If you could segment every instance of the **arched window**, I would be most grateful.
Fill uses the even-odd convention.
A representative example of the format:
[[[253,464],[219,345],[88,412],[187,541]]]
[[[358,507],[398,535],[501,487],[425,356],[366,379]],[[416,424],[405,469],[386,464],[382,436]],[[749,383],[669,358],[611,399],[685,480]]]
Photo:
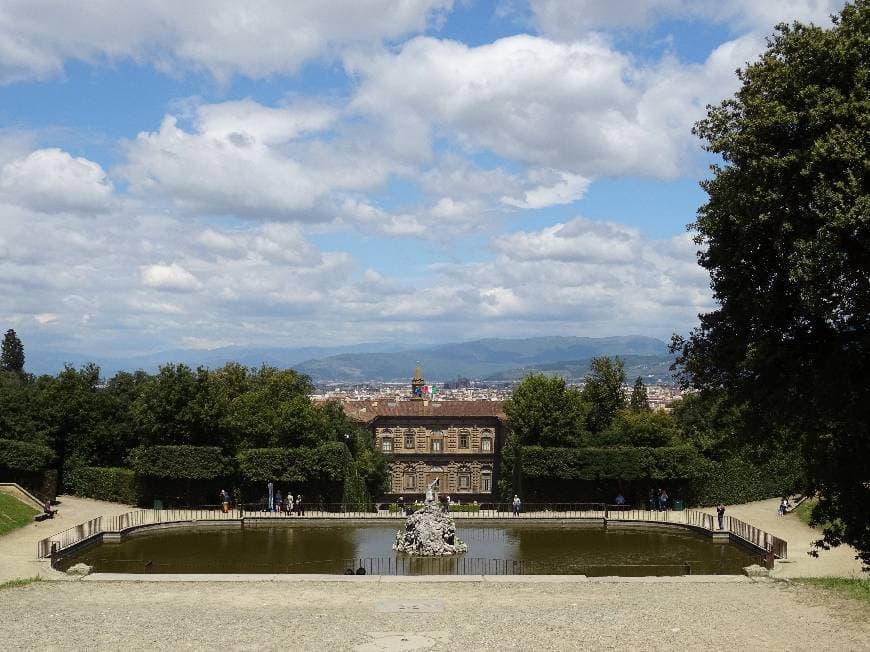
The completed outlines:
[[[469,432],[466,430],[461,430],[459,434],[459,443],[458,447],[461,449],[469,449]]]
[[[383,437],[381,441],[382,451],[385,452],[393,452],[393,441],[392,437]]]
[[[481,440],[481,452],[492,452],[492,445],[493,441],[491,437],[483,437]]]

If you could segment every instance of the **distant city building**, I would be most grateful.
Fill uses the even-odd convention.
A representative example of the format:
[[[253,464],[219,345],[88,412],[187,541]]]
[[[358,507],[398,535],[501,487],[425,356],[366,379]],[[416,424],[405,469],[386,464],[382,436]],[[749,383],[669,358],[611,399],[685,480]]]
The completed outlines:
[[[353,400],[342,402],[348,416],[370,429],[376,445],[389,460],[390,476],[388,492],[382,499],[392,500],[402,496],[406,503],[423,496],[427,485],[438,478],[440,492],[462,502],[493,502],[497,500],[498,456],[503,441],[505,416],[501,401],[487,400],[432,400],[431,388],[426,384],[418,364],[411,382],[410,393],[392,400]]]

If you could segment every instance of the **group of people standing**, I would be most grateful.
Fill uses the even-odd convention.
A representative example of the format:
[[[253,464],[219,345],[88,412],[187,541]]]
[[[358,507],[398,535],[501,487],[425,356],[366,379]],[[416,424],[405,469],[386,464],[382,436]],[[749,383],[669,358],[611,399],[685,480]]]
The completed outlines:
[[[280,489],[275,489],[273,483],[269,482],[266,487],[268,491],[265,511],[272,512],[283,513],[289,516],[295,512],[297,516],[304,516],[305,514],[303,495],[299,494],[294,497],[291,491],[288,491],[287,495],[283,496]]]
[[[667,511],[668,508],[669,498],[667,491],[662,488],[656,489],[650,489],[648,497],[648,509],[651,511]]]
[[[269,482],[267,486],[267,495],[263,498],[262,503],[264,506],[263,511],[270,512],[284,513],[289,516],[294,513],[299,516],[305,516],[305,505],[302,494],[299,494],[294,497],[291,491],[287,492],[286,496],[282,495],[281,490],[275,488],[273,483]],[[227,513],[231,506],[231,500],[230,495],[225,489],[221,489],[219,496],[219,500],[223,512]]]

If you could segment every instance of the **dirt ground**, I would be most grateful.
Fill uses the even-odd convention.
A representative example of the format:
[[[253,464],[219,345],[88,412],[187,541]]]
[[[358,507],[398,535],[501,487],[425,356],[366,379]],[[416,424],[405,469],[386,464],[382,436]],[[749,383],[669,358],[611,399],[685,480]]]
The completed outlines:
[[[642,650],[762,649],[769,650],[870,650],[870,611],[861,603],[837,599],[813,589],[775,581],[686,581],[676,578],[669,581],[599,581],[548,583],[441,582],[437,583],[325,582],[43,582],[0,592],[0,609],[17,617],[7,619],[0,631],[0,649],[102,650],[177,649],[393,650],[406,649],[515,650],[635,649]]]

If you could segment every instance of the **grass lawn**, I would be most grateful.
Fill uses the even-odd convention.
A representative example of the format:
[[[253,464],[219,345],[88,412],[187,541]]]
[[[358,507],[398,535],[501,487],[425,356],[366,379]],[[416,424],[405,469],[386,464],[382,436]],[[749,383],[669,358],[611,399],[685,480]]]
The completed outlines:
[[[801,521],[809,525],[811,512],[817,501],[811,498],[803,502],[796,508],[793,511]]]
[[[28,585],[42,580],[39,576],[27,578],[15,579],[0,583],[0,590],[20,587]]]
[[[0,493],[0,535],[6,534],[31,522],[34,515],[38,513],[37,510],[21,502],[15,498],[6,494]]]
[[[802,584],[812,586],[832,592],[841,596],[861,601],[870,607],[870,579],[858,579],[836,578],[832,577],[830,578],[796,578],[790,581]]]

